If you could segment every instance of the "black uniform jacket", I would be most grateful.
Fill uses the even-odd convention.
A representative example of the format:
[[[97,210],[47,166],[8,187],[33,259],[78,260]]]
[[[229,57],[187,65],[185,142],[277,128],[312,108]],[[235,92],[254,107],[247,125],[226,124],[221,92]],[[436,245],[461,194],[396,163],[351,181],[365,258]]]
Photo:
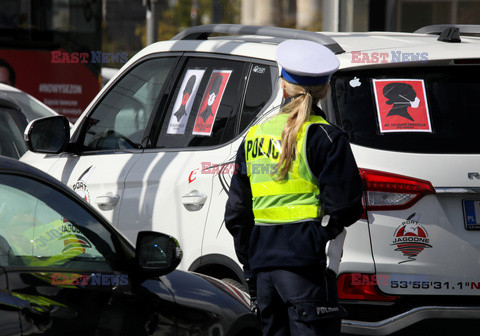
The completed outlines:
[[[245,154],[244,141],[239,148],[236,157],[236,164],[238,168],[232,178],[226,207],[225,218],[226,227],[233,236],[238,259],[243,264],[246,278],[254,277],[255,271],[263,269],[300,267],[324,264],[326,259],[325,252],[325,246],[328,240],[333,238],[345,227],[350,225],[359,219],[362,213],[362,181],[346,135],[341,129],[333,125],[315,124],[308,129],[306,146],[307,160],[311,170],[318,179],[319,183],[320,197],[319,201],[325,209],[325,213],[331,215],[328,227],[322,227],[319,220],[304,221],[296,223],[280,225],[255,225],[252,207],[252,195],[250,182],[245,170]],[[325,116],[323,112],[315,106],[312,114]]]

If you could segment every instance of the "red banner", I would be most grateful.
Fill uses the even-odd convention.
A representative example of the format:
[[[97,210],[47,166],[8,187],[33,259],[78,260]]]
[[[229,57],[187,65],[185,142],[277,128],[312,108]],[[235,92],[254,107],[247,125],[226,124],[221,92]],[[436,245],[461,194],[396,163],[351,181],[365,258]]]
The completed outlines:
[[[0,50],[0,57],[11,65],[15,72],[16,78],[16,87],[21,90],[26,92],[39,100],[59,113],[68,117],[71,122],[74,122],[100,90],[100,80],[87,68],[86,64],[80,62],[74,63],[52,63],[52,55],[50,51],[14,50]]]

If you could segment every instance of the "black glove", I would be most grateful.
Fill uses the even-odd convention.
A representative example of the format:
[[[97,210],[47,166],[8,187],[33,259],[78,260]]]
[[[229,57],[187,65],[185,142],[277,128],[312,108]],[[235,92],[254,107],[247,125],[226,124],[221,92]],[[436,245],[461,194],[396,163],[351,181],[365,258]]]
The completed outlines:
[[[325,229],[327,232],[329,239],[330,240],[334,239],[342,232],[344,228],[342,227],[330,224],[326,226]]]
[[[344,226],[340,224],[336,216],[332,215],[331,215],[329,219],[328,224],[324,227],[328,235],[329,240],[335,239],[344,229]]]
[[[257,279],[255,278],[248,278],[250,279],[246,279],[246,280],[248,287],[248,291],[251,298],[251,299],[255,298],[256,300],[257,296],[257,283],[256,285]]]
[[[248,290],[250,297],[250,311],[256,315],[258,314],[257,295],[257,279],[255,278],[249,278],[245,280],[248,286]]]

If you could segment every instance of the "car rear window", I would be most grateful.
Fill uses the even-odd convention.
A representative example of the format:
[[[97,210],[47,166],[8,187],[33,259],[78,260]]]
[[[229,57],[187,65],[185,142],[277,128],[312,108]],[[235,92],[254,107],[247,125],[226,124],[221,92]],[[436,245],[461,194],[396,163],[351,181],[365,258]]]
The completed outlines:
[[[480,122],[480,82],[475,74],[479,72],[480,66],[461,66],[433,67],[425,66],[405,68],[358,70],[346,72],[339,72],[331,79],[333,105],[336,121],[348,134],[352,143],[359,145],[377,149],[416,153],[455,153],[459,154],[480,153],[478,142],[478,126]]]

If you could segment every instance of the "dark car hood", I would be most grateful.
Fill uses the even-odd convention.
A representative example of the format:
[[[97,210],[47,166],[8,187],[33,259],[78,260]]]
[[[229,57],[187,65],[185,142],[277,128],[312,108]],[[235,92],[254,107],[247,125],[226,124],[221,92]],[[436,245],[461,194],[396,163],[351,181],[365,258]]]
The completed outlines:
[[[257,326],[258,322],[250,311],[249,307],[248,296],[243,292],[219,280],[200,274],[175,270],[167,275],[160,277],[161,281],[172,296],[175,302],[178,329],[180,333],[185,332],[201,335],[227,335],[234,334],[239,327],[243,329],[246,326]],[[149,287],[148,283],[153,286],[155,282],[146,282],[142,285]]]
[[[223,313],[229,310],[236,314],[249,313],[249,300],[247,294],[239,289],[233,286],[214,278],[201,274],[176,270],[162,277],[161,280],[171,292],[178,304],[184,304],[186,305],[193,304],[197,306],[205,305],[204,309],[221,309]]]

